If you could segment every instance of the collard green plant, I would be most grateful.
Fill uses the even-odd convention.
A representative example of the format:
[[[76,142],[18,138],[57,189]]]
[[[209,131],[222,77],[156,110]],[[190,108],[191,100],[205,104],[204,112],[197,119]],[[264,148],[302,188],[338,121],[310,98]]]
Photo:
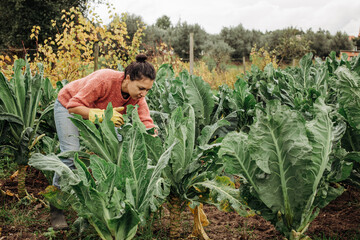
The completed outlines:
[[[109,121],[104,121],[100,124],[97,120],[97,125],[92,124],[90,120],[85,120],[79,115],[75,115],[71,120],[74,124],[79,130],[82,142],[85,146],[85,147],[99,156],[109,162],[113,162],[120,165],[121,157],[121,150],[113,122]],[[105,118],[107,118],[112,114],[108,111],[105,111]],[[107,109],[112,108],[112,104],[110,102]]]
[[[329,74],[326,65],[321,63],[313,64],[313,55],[310,53],[301,58],[299,63],[299,67],[289,68],[284,70],[278,69],[274,69],[272,65],[267,65],[263,72],[267,80],[260,80],[259,82],[255,82],[255,86],[252,88],[256,88],[260,97],[264,103],[275,98],[279,100],[293,109],[301,111],[305,116],[311,114],[309,110],[320,95],[324,98],[325,102],[329,102],[329,98],[331,97],[329,87]]]
[[[354,185],[360,188],[360,141],[359,143],[360,135],[360,78],[359,73],[344,66],[340,66],[334,73],[335,77],[334,82],[336,86],[339,109],[340,114],[343,116],[347,124],[346,133],[342,140],[342,145],[347,152],[345,159],[353,164],[353,170],[350,177],[348,181]]]
[[[339,57],[341,58],[337,58],[336,53],[337,52],[333,51],[328,55],[330,56],[326,58],[325,63],[327,65],[329,73],[331,74],[331,76],[335,75],[336,70],[341,66],[350,69],[351,71],[355,71],[356,73],[360,74],[360,56],[354,57],[349,60],[348,55],[344,53]]]
[[[254,96],[251,92],[248,83],[243,79],[238,77],[238,79],[234,85],[234,89],[230,89],[227,85],[223,85],[219,87],[219,91],[215,97],[215,106],[214,110],[212,114],[212,122],[219,119],[223,118],[227,120],[231,125],[227,127],[222,129],[218,132],[218,136],[223,137],[227,133],[231,131],[237,130],[248,131],[249,126],[252,124],[253,120],[254,110],[257,103]]]
[[[250,192],[254,201],[249,201],[249,205],[256,210],[260,210],[267,219],[271,220],[278,229],[291,239],[300,239],[306,231],[309,225],[319,212],[320,208],[325,206],[343,191],[342,187],[336,188],[330,186],[325,177],[331,170],[332,159],[330,156],[335,142],[339,141],[338,130],[343,133],[344,129],[336,129],[329,115],[331,108],[325,105],[321,98],[315,103],[313,111],[315,117],[307,122],[300,113],[282,105],[277,101],[269,103],[265,112],[257,111],[256,122],[251,126],[249,134],[233,132],[227,135],[223,140],[219,155],[225,159],[226,171],[243,177],[250,186]]]
[[[338,94],[338,101],[341,107],[340,111],[344,116],[351,128],[356,130],[360,130],[360,76],[355,72],[345,67],[340,67],[334,72],[337,77],[336,82]]]
[[[136,232],[139,223],[144,222],[149,213],[157,208],[161,199],[165,198],[167,194],[161,174],[162,170],[166,167],[175,143],[171,145],[164,152],[157,154],[158,158],[156,161],[149,161],[149,157],[155,154],[148,154],[145,139],[145,128],[138,116],[136,111],[131,111],[132,123],[124,126],[123,141],[119,142],[116,136],[115,127],[111,120],[112,108],[110,104],[105,112],[105,118],[102,123],[97,122],[96,125],[77,116],[72,121],[77,125],[83,138],[87,138],[95,153],[100,154],[90,156],[90,165],[86,166],[79,158],[75,157],[76,170],[72,170],[62,163],[58,157],[54,155],[45,156],[40,154],[34,154],[31,158],[29,164],[41,170],[51,170],[57,172],[61,177],[60,185],[62,191],[75,197],[69,197],[69,203],[77,212],[79,216],[87,219],[96,230],[102,239],[132,239]]]
[[[34,146],[43,135],[38,136],[37,130],[44,115],[52,110],[52,106],[45,107],[41,114],[37,116],[41,97],[43,92],[42,89],[44,82],[43,72],[44,70],[42,65],[38,63],[38,72],[34,75],[32,75],[28,62],[22,59],[17,59],[14,64],[14,77],[9,82],[1,72],[0,74],[0,108],[2,109],[0,121],[6,121],[6,124],[3,123],[3,131],[7,132],[8,138],[6,146],[12,153],[16,162],[19,166],[18,185],[18,192],[21,197],[25,196],[26,192],[25,187],[26,166],[29,158]],[[25,66],[25,72],[22,71]]]
[[[170,227],[170,238],[174,239],[179,237],[181,232],[180,223],[181,220],[180,215],[181,209],[186,206],[186,202],[191,202],[193,207],[200,202],[208,202],[213,203],[224,211],[224,201],[228,202],[230,206],[243,215],[248,215],[247,208],[239,198],[235,198],[231,190],[227,191],[223,187],[225,186],[224,181],[211,181],[219,171],[222,166],[217,157],[217,153],[220,143],[212,142],[210,140],[214,134],[220,127],[228,125],[227,121],[222,119],[212,125],[208,125],[203,128],[199,136],[197,136],[195,131],[196,123],[195,113],[193,107],[188,105],[186,109],[178,108],[172,114],[169,122],[165,145],[168,146],[175,142],[177,142],[172,151],[168,166],[164,170],[166,178],[171,182],[169,199],[170,215],[171,222]],[[209,192],[201,188],[211,189],[210,196],[205,197]],[[202,199],[199,195],[203,195]]]
[[[189,78],[189,74],[185,71],[181,72],[177,78],[171,65],[167,64],[162,64],[157,72],[156,80],[155,80],[152,88],[146,96],[149,108],[154,111],[165,113],[170,113],[178,107],[182,107],[187,100],[186,99],[185,85],[188,78]]]
[[[176,141],[168,166],[165,170],[165,176],[170,182],[170,192],[169,201],[171,221],[170,238],[178,238],[181,232],[180,223],[180,210],[192,201],[192,207],[196,206],[201,202],[210,202],[223,210],[226,208],[224,202],[228,200],[227,210],[233,208],[243,215],[248,215],[247,209],[243,202],[234,197],[237,193],[226,187],[229,182],[224,179],[212,180],[222,166],[218,161],[217,154],[221,141],[215,142],[219,137],[223,137],[230,129],[228,120],[232,120],[237,125],[237,111],[241,112],[239,108],[245,105],[250,107],[251,97],[245,85],[239,86],[232,102],[235,106],[237,100],[241,101],[240,107],[232,106],[233,110],[229,112],[231,116],[224,119],[223,104],[215,104],[216,99],[209,85],[199,77],[191,75],[183,71],[176,78],[170,65],[161,65],[158,74],[158,79],[154,82],[154,86],[147,96],[150,108],[154,106],[152,114],[156,124],[160,127],[159,135],[164,139],[165,148]],[[199,195],[204,196],[200,199]]]
[[[219,97],[214,95],[209,84],[204,81],[201,77],[190,75],[187,71],[183,71],[176,77],[171,66],[167,64],[163,64],[158,70],[157,77],[153,87],[147,96],[149,108],[152,109],[151,114],[155,122],[160,129],[159,135],[163,140],[167,130],[166,126],[169,122],[170,115],[179,107],[186,108],[187,105],[191,105],[194,110],[196,122],[195,130],[197,138],[204,126],[211,125],[224,118],[233,125],[237,126],[237,114],[242,115],[246,110],[240,108],[247,107],[252,108],[252,103],[248,104],[251,97],[246,84],[240,83],[236,86],[240,86],[234,92],[230,89],[231,94],[230,101],[231,106],[224,106],[228,104],[222,97],[227,98],[224,94]],[[235,127],[223,126],[213,136],[221,137],[230,131]]]

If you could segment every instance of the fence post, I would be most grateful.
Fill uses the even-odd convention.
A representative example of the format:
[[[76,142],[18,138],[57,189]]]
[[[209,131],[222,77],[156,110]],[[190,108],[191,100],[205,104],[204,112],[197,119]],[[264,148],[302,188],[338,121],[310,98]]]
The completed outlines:
[[[243,64],[244,76],[246,73],[246,59],[244,55],[242,60]]]
[[[193,75],[193,71],[194,59],[194,50],[193,52],[194,46],[194,33],[190,33],[190,75]]]
[[[94,70],[95,72],[98,68],[98,64],[99,50],[99,44],[100,43],[96,42],[94,44]]]

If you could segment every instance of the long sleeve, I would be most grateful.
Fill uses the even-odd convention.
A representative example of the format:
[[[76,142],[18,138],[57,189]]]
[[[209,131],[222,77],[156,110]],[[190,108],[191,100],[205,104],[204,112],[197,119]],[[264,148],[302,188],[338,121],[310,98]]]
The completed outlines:
[[[84,85],[80,88],[78,90],[76,94],[70,98],[66,106],[65,106],[67,109],[75,107],[80,106],[94,107],[94,103],[100,98],[105,95],[105,91],[104,86],[106,84],[103,79],[98,79],[96,78],[96,74],[92,75],[88,76],[88,77],[87,81],[83,81]]]
[[[150,115],[150,112],[145,98],[141,98],[138,103],[138,112],[140,120],[143,122],[146,128],[151,128],[155,127],[155,126],[152,119]]]

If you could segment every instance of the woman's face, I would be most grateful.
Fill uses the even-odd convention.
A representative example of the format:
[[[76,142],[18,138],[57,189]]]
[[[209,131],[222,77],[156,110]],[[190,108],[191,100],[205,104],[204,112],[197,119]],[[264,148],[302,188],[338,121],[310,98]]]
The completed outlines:
[[[140,80],[136,80],[132,81],[130,80],[130,76],[128,75],[124,80],[122,90],[124,91],[123,92],[127,93],[135,100],[137,100],[143,97],[145,97],[149,90],[152,88],[153,84],[154,81],[150,79],[145,77]]]

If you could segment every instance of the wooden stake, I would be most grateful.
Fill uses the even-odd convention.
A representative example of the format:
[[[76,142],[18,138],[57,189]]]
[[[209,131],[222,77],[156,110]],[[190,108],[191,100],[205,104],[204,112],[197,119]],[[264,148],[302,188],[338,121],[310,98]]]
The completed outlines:
[[[190,75],[193,75],[193,71],[194,59],[194,33],[190,33]]]

